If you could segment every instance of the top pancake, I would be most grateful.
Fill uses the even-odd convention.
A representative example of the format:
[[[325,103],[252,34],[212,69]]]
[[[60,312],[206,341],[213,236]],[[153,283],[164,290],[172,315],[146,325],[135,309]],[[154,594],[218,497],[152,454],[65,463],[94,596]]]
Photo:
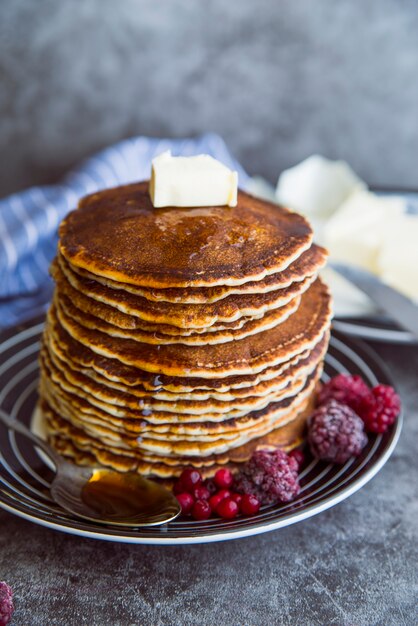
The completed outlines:
[[[240,285],[282,271],[312,245],[312,228],[305,218],[287,209],[239,191],[237,207],[180,208],[176,207],[154,208],[148,193],[148,181],[99,192],[83,198],[78,208],[67,216],[60,226],[59,252],[74,266],[111,280],[144,287],[157,288],[211,287],[219,285]]]

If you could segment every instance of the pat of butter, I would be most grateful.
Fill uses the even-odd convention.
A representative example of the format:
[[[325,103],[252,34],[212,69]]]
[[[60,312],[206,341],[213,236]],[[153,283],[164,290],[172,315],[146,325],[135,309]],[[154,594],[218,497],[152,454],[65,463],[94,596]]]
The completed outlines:
[[[155,207],[175,206],[180,207],[227,206],[237,206],[238,174],[210,156],[204,154],[191,157],[173,157],[169,150],[153,159],[149,191],[152,202]]]

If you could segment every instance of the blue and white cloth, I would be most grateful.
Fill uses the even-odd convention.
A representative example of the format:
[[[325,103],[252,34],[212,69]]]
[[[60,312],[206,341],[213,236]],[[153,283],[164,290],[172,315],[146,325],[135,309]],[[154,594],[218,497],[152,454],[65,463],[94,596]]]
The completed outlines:
[[[14,194],[0,201],[0,328],[15,325],[46,310],[52,293],[53,285],[48,273],[49,266],[55,255],[57,243],[57,227],[66,214],[77,206],[78,200],[85,195],[100,190],[149,178],[152,158],[169,149],[173,154],[188,156],[201,153],[210,154],[238,173],[240,188],[246,188],[249,177],[231,155],[222,139],[216,134],[205,134],[193,139],[161,139],[138,137],[123,141],[100,152],[69,173],[59,185],[34,187],[23,192]]]

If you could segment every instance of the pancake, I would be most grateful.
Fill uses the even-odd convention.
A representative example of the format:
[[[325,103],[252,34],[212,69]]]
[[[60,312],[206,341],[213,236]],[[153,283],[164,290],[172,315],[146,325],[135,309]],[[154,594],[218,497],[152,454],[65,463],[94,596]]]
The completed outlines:
[[[149,401],[158,400],[160,404],[175,404],[186,401],[200,402],[210,400],[223,403],[234,401],[238,398],[255,397],[264,397],[283,389],[292,380],[308,374],[323,359],[328,342],[325,336],[307,356],[292,364],[279,375],[272,379],[260,382],[250,387],[242,387],[229,392],[207,391],[202,391],[183,393],[173,393],[160,389],[150,391],[141,386],[128,386],[108,379],[98,374],[93,370],[87,370],[78,364],[67,360],[55,352],[51,345],[45,345],[41,350],[41,359],[46,358],[47,368],[53,366],[69,383],[99,397],[104,393],[110,403],[116,403],[120,392],[122,392],[120,403],[124,397],[135,399],[137,406],[147,409]]]
[[[176,394],[195,392],[209,392],[214,391],[221,393],[238,389],[246,389],[261,382],[270,380],[280,375],[292,365],[307,357],[311,349],[306,348],[290,359],[256,374],[221,377],[217,379],[207,379],[196,377],[177,377],[160,374],[156,375],[122,363],[115,359],[109,359],[98,354],[71,337],[60,325],[52,309],[48,312],[45,334],[45,340],[62,359],[77,364],[87,376],[92,374],[101,376],[110,382],[155,392],[165,391]],[[327,331],[319,337],[312,350],[319,344],[328,343],[329,337]]]
[[[164,456],[189,456],[200,455],[204,456],[222,454],[233,448],[248,442],[273,430],[275,425],[282,426],[294,419],[298,412],[304,409],[309,401],[316,383],[316,378],[311,378],[301,394],[271,405],[265,409],[254,413],[254,420],[249,416],[245,422],[245,427],[240,429],[235,427],[229,430],[223,430],[215,429],[207,431],[197,429],[189,435],[182,433],[166,433],[159,437],[157,432],[151,430],[130,434],[125,430],[117,431],[108,427],[108,423],[99,425],[98,420],[91,419],[86,421],[75,409],[68,415],[59,414],[65,419],[78,427],[82,426],[84,432],[98,439],[104,445],[120,449],[133,449],[137,455],[143,452]],[[47,396],[48,405],[57,410],[57,406],[51,403]]]
[[[102,191],[88,196],[79,201],[79,207],[64,219],[59,229],[59,251],[72,265],[111,280],[149,288],[197,287],[236,285],[260,279],[285,269],[311,246],[313,236],[311,227],[305,218],[283,207],[261,200],[243,192],[239,192],[237,206],[229,208],[221,207],[187,208],[169,207],[161,209],[154,208],[148,193],[148,181]]]
[[[101,318],[85,312],[85,308],[92,310],[89,306],[85,307],[82,303],[82,310],[73,305],[74,298],[70,298],[60,291],[59,298],[56,294],[54,302],[56,307],[61,308],[65,315],[86,328],[98,330],[110,336],[131,339],[144,343],[159,345],[178,343],[189,345],[213,345],[241,339],[275,327],[284,321],[297,310],[300,302],[300,297],[295,298],[278,309],[274,309],[261,316],[251,319],[239,329],[226,329],[208,333],[202,333],[195,335],[183,336],[167,335],[159,331],[150,332],[140,328],[128,329],[109,323]],[[79,305],[80,299],[76,299]]]
[[[237,207],[153,208],[148,193],[148,182],[106,190],[85,197],[60,225],[57,257],[50,268],[56,287],[47,318],[40,353],[40,403],[50,442],[58,452],[82,464],[99,464],[170,481],[188,466],[199,468],[205,476],[212,476],[220,466],[235,468],[261,446],[278,446],[288,449],[300,443],[308,415],[312,409],[329,337],[331,306],[329,292],[317,275],[326,261],[326,250],[312,243],[312,229],[304,217],[239,191]]]
[[[258,294],[288,287],[293,283],[300,281],[309,276],[316,275],[325,264],[327,256],[326,250],[318,245],[313,244],[310,248],[301,254],[294,262],[281,272],[269,275],[257,281],[250,281],[240,285],[232,286],[201,287],[153,289],[114,281],[104,277],[96,275],[68,263],[62,256],[58,254],[58,262],[61,268],[67,268],[85,278],[99,283],[114,290],[126,291],[132,294],[144,297],[148,300],[187,304],[198,303],[211,303],[234,294]]]
[[[95,352],[109,358],[114,358],[126,364],[157,374],[192,377],[213,378],[238,374],[253,374],[285,361],[306,349],[311,349],[329,326],[331,314],[329,291],[318,278],[302,297],[298,310],[283,323],[272,329],[233,343],[233,350],[230,343],[204,346],[154,345],[144,344],[127,339],[113,338],[99,331],[85,328],[66,316],[61,310],[52,306],[51,317],[55,315],[62,326],[72,337]]]
[[[73,273],[67,268],[63,269],[57,265],[52,265],[52,275],[59,289],[73,299],[78,308],[82,308],[86,295],[90,300],[91,313],[96,316],[109,321],[106,317],[107,308],[102,305],[107,305],[126,315],[124,319],[120,316],[119,326],[128,315],[127,323],[136,327],[140,326],[142,320],[156,324],[164,324],[171,325],[181,328],[207,328],[215,324],[232,322],[242,317],[249,317],[262,315],[269,311],[283,306],[306,291],[315,279],[315,275],[306,277],[304,280],[296,282],[285,288],[260,294],[254,294],[234,295],[212,303],[204,304],[175,304],[163,302],[153,302],[127,292],[121,297],[121,292],[111,289],[93,281],[83,278]]]
[[[206,400],[181,399],[173,402],[166,402],[156,398],[139,399],[131,394],[118,392],[97,385],[93,387],[87,383],[81,386],[72,384],[52,363],[45,354],[41,358],[41,370],[47,382],[54,385],[56,394],[73,396],[72,401],[76,404],[78,399],[86,400],[89,404],[104,411],[113,416],[136,418],[140,421],[175,422],[188,419],[192,421],[201,417],[210,421],[218,421],[242,416],[251,411],[262,409],[270,403],[294,395],[302,389],[308,376],[316,369],[317,363],[297,376],[290,376],[282,381],[281,386],[275,391],[263,396],[249,396],[228,401],[221,401],[212,399]]]
[[[290,450],[300,444],[306,425],[306,419],[312,410],[313,400],[287,424],[270,432],[270,433],[231,450],[226,454],[182,458],[168,457],[156,457],[146,453],[135,454],[133,450],[121,450],[113,452],[103,448],[98,442],[64,420],[45,403],[41,406],[44,419],[48,421],[49,441],[59,453],[72,459],[77,463],[83,465],[94,465],[98,463],[120,471],[136,471],[147,476],[168,479],[180,475],[181,471],[187,467],[193,466],[199,468],[204,478],[212,476],[220,466],[227,466],[233,469],[238,465],[248,460],[256,449],[260,449],[278,446],[286,450]]]

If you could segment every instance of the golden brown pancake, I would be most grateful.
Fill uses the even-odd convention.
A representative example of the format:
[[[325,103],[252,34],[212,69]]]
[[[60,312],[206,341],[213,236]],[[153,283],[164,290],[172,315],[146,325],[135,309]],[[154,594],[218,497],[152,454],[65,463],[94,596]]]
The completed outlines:
[[[313,244],[310,248],[301,254],[294,262],[281,272],[269,275],[258,281],[250,281],[241,285],[231,286],[201,287],[154,289],[113,281],[107,278],[93,274],[85,270],[69,264],[62,256],[58,254],[58,262],[61,267],[67,267],[74,272],[87,279],[96,281],[109,288],[126,291],[153,301],[162,301],[176,303],[211,303],[233,294],[258,294],[288,287],[293,283],[302,280],[306,277],[316,275],[325,264],[327,256],[326,250],[318,245]]]
[[[288,450],[300,444],[305,430],[306,420],[312,409],[313,401],[310,401],[304,410],[297,414],[294,419],[284,426],[279,427],[263,437],[253,439],[245,444],[231,450],[226,454],[182,458],[170,457],[156,457],[146,453],[134,454],[132,450],[121,450],[117,453],[104,449],[97,440],[87,436],[82,430],[74,428],[70,423],[62,419],[45,403],[41,404],[42,412],[49,424],[49,440],[60,453],[71,458],[77,463],[83,465],[93,465],[99,463],[113,468],[119,471],[135,471],[148,476],[169,479],[174,476],[179,476],[182,470],[190,465],[199,468],[204,477],[211,477],[220,466],[227,465],[233,469],[239,464],[247,461],[255,450],[265,448],[278,446]]]
[[[158,392],[164,390],[170,393],[179,394],[201,391],[206,392],[224,392],[239,389],[245,389],[261,382],[270,380],[279,376],[292,365],[307,357],[311,350],[306,348],[289,360],[267,369],[260,373],[247,375],[226,376],[215,379],[207,379],[196,377],[181,377],[167,376],[160,374],[156,375],[134,367],[126,365],[115,359],[110,359],[98,354],[74,339],[63,329],[54,315],[53,310],[49,310],[47,319],[45,339],[62,359],[78,365],[87,376],[92,372],[111,382],[149,391]],[[312,347],[312,351],[319,345],[328,344],[329,336],[327,330]]]
[[[207,345],[225,343],[238,340],[272,328],[283,322],[298,309],[300,297],[295,298],[279,308],[268,311],[265,315],[250,319],[240,329],[226,329],[213,332],[196,334],[186,336],[180,335],[166,334],[157,331],[151,332],[138,327],[133,329],[120,327],[84,311],[95,307],[85,307],[79,297],[70,298],[61,291],[56,293],[54,301],[55,306],[62,309],[65,315],[86,328],[98,330],[113,337],[118,337],[158,345],[179,343],[189,345]],[[82,308],[78,308],[74,304],[75,299]],[[125,314],[117,313],[119,320],[122,314],[125,318]]]
[[[120,291],[113,290],[98,283],[81,277],[73,273],[66,268],[62,271],[57,267],[52,266],[52,275],[59,289],[75,300],[76,305],[82,308],[82,297],[78,294],[85,294],[91,300],[90,307],[95,306],[93,314],[106,320],[106,308],[102,305],[107,305],[125,314],[130,326],[140,327],[142,320],[153,323],[172,325],[181,328],[207,328],[215,324],[231,322],[243,317],[262,315],[269,311],[283,306],[306,291],[315,279],[315,275],[296,282],[285,288],[260,294],[234,295],[212,303],[204,304],[175,304],[164,302],[154,302],[127,292],[122,295]],[[124,318],[119,315],[120,325]]]
[[[329,292],[323,283],[318,279],[303,296],[298,311],[282,324],[272,329],[233,343],[214,345],[204,346],[185,346],[177,344],[155,346],[124,339],[110,337],[99,331],[84,328],[69,318],[60,310],[52,307],[51,316],[56,315],[59,322],[72,337],[102,356],[117,359],[123,363],[154,373],[175,376],[217,378],[221,376],[253,374],[287,360],[305,349],[312,348],[328,327],[331,315]]]
[[[292,380],[308,374],[323,359],[328,343],[328,338],[324,337],[305,357],[290,365],[277,376],[268,380],[261,381],[254,385],[222,392],[214,390],[207,391],[199,390],[194,392],[178,393],[167,392],[162,388],[155,390],[147,390],[142,386],[128,386],[102,376],[91,369],[87,369],[78,363],[63,358],[63,353],[54,351],[53,343],[45,344],[41,350],[41,359],[45,358],[48,368],[52,366],[71,384],[99,397],[104,393],[108,396],[111,394],[110,402],[118,403],[119,394],[122,393],[121,403],[126,396],[130,399],[136,401],[136,405],[148,409],[147,402],[154,399],[162,403],[175,403],[189,401],[201,402],[211,400],[224,403],[234,401],[239,398],[255,397],[264,397],[281,390]]]
[[[144,182],[99,192],[81,199],[78,208],[65,218],[59,229],[59,252],[73,265],[114,281],[152,288],[229,285],[243,284],[282,271],[312,245],[312,229],[305,218],[282,207],[262,200],[239,191],[237,207],[223,207],[187,208],[169,207],[155,210],[148,194],[148,183]]]

